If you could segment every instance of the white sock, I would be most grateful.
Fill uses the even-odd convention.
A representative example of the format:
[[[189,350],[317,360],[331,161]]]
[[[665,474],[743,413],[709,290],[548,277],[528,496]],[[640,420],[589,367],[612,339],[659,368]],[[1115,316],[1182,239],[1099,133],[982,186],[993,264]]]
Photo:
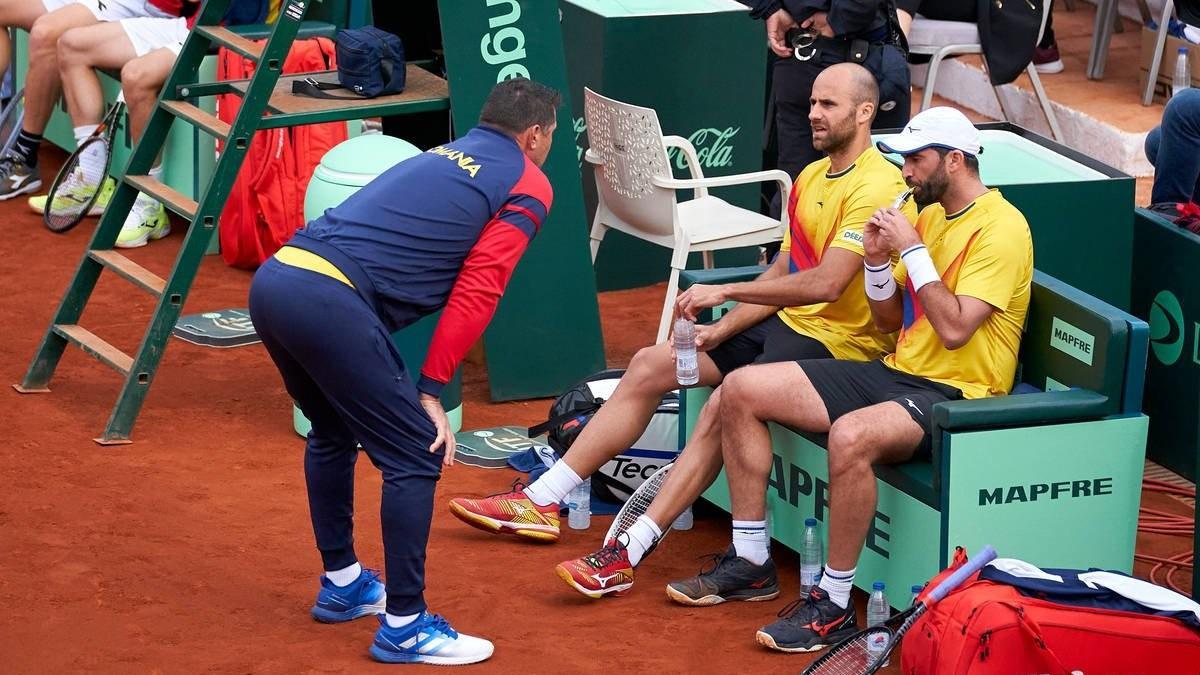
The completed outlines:
[[[159,163],[149,169],[148,174],[150,177],[161,182],[161,178],[163,170],[162,164]]]
[[[766,528],[767,520],[753,521],[734,520],[732,524],[733,528],[733,542],[737,555],[756,565],[763,565],[769,558],[769,536]]]
[[[79,156],[79,167],[83,174],[85,181],[89,184],[96,184],[101,180],[105,167],[107,147],[104,142],[91,143]]]
[[[619,537],[626,547],[631,565],[636,567],[645,554],[662,535],[662,531],[654,521],[648,516],[643,513],[628,530]]]
[[[837,571],[826,565],[819,583],[819,587],[828,593],[831,601],[843,609],[847,607],[855,574],[856,568],[846,571]]]
[[[386,613],[386,622],[390,628],[399,628],[405,626],[414,621],[420,616],[420,614],[400,615],[394,615],[390,613]]]
[[[550,469],[531,485],[525,488],[524,493],[533,503],[539,506],[545,506],[561,503],[571,490],[582,483],[583,479],[578,476],[565,461],[559,460]]]
[[[74,138],[77,144],[88,138],[99,126],[97,123],[92,125],[86,125],[78,126],[73,128]]]
[[[356,580],[362,572],[362,568],[360,563],[356,562],[351,565],[338,570],[326,571],[325,575],[333,583],[337,586],[342,587],[348,586]]]

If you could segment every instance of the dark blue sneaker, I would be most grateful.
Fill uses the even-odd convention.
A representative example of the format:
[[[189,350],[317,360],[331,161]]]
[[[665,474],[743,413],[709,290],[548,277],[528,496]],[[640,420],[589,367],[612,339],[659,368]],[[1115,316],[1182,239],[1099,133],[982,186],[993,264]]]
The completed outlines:
[[[386,593],[384,584],[379,578],[379,571],[363,569],[358,578],[347,586],[336,586],[325,574],[320,577],[321,589],[318,594],[316,602],[311,609],[311,614],[315,620],[325,623],[334,623],[350,621],[359,617],[385,613]]]
[[[391,628],[383,616],[378,617],[381,625],[369,650],[375,660],[386,663],[421,663],[437,665],[462,665],[480,662],[489,658],[494,650],[493,644],[487,640],[459,633],[452,628],[444,618],[425,611],[414,621],[400,628]]]

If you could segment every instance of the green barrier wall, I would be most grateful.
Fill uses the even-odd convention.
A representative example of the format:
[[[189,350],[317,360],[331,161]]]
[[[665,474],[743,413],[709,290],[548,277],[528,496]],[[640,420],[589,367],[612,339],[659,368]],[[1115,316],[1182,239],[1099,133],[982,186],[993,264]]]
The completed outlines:
[[[1138,209],[1135,215],[1133,313],[1150,323],[1151,353],[1148,360],[1144,409],[1151,419],[1148,457],[1194,482],[1200,473],[1200,310],[1200,287],[1195,278],[1200,265],[1200,237],[1184,230],[1146,210]]]
[[[520,262],[484,339],[492,399],[505,400],[556,395],[586,375],[603,368],[605,362],[578,167],[571,138],[571,105],[562,50],[558,3],[553,0],[439,0],[455,130],[460,136],[477,123],[478,113],[491,88],[502,79],[524,75],[564,93],[564,104],[559,112],[554,144],[544,169],[554,189],[554,203],[549,216]]]
[[[574,111],[575,158],[579,164],[588,145],[583,109],[583,87],[588,87],[604,95],[628,103],[656,109],[664,134],[687,137],[696,147],[706,177],[751,172],[761,170],[765,58],[762,22],[750,20],[745,6],[731,0],[565,0],[561,3],[563,36]],[[595,266],[597,287],[601,290],[629,288],[665,281],[669,275],[670,251],[610,229],[602,243]],[[759,211],[761,184],[713,190],[713,194],[741,207]],[[754,263],[759,255],[756,247],[716,253],[717,267]],[[582,168],[589,230],[597,201],[592,168]],[[672,161],[677,177],[688,178],[682,158],[672,149]],[[688,267],[701,267],[699,253],[690,257]],[[691,191],[680,191],[680,199],[691,199]]]

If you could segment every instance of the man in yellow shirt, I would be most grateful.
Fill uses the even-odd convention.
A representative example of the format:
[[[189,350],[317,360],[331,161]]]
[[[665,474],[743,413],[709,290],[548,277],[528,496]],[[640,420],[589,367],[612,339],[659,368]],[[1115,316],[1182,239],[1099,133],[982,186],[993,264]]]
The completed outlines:
[[[757,632],[758,643],[783,651],[812,651],[839,641],[857,630],[854,605],[848,601],[856,565],[876,506],[874,463],[900,463],[930,451],[932,405],[942,401],[1007,394],[1013,382],[1021,333],[1029,302],[1033,267],[1031,238],[1026,219],[996,191],[984,186],[978,175],[979,134],[963,114],[950,108],[932,108],[914,117],[901,133],[881,141],[879,148],[904,156],[903,175],[923,209],[914,227],[907,216],[892,208],[879,209],[864,226],[865,287],[875,325],[883,332],[901,330],[895,352],[870,363],[824,360],[752,366],[731,374],[722,385],[721,426],[734,525],[734,547],[740,557],[761,565],[768,556],[764,496],[773,458],[766,421],[775,421],[806,432],[827,433],[830,492],[828,560],[819,584],[784,617]],[[893,254],[902,260],[893,269]]]
[[[814,86],[811,117],[816,145],[830,156],[811,165],[797,178],[790,202],[791,225],[779,257],[757,280],[740,284],[692,286],[677,299],[678,312],[692,319],[702,310],[733,300],[739,303],[715,324],[696,327],[701,385],[713,386],[746,364],[812,358],[875,359],[892,348],[891,331],[878,331],[872,323],[859,270],[864,256],[862,226],[878,208],[891,203],[905,188],[900,172],[871,145],[870,126],[879,97],[873,77],[860,65],[846,63],[825,69]],[[453,498],[449,507],[457,517],[477,528],[543,541],[556,541],[559,534],[559,502],[587,476],[630,447],[641,435],[665,393],[677,388],[671,345],[665,343],[639,350],[612,396],[587,424],[563,459],[527,488],[483,499]],[[609,543],[602,552],[560,564],[558,574],[575,589],[594,598],[626,590],[632,585],[634,567],[673,521],[715,478],[721,468],[719,390],[701,412],[694,436],[679,457],[652,510],[633,527],[625,541]],[[773,566],[753,595],[765,599],[779,594]]]

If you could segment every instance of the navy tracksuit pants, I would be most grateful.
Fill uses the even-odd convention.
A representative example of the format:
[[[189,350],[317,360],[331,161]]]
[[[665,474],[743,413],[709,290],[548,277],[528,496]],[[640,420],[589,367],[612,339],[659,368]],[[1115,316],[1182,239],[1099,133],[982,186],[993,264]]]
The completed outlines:
[[[425,551],[431,523],[434,492],[444,453],[427,451],[436,436],[434,425],[419,403],[418,393],[384,325],[367,303],[348,285],[321,274],[283,264],[272,257],[256,272],[250,291],[250,313],[257,332],[281,374],[287,390],[312,424],[305,451],[304,465],[312,525],[325,570],[341,569],[358,561],[353,547],[353,492],[358,443],[383,476],[381,515],[386,570],[387,612],[399,615],[423,612]]]

